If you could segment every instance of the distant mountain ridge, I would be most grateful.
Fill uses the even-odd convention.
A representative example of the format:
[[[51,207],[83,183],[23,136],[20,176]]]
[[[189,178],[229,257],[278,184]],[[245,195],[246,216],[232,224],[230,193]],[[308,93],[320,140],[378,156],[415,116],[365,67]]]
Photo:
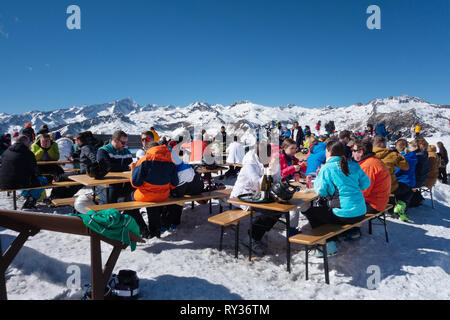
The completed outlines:
[[[212,105],[205,102],[196,102],[185,107],[148,105],[140,106],[131,98],[124,99],[102,104],[86,106],[78,106],[46,112],[36,111],[15,115],[0,113],[0,132],[12,132],[22,130],[24,122],[30,122],[35,129],[46,123],[51,130],[74,134],[87,130],[100,134],[110,134],[119,128],[130,134],[139,134],[153,126],[162,135],[175,138],[185,130],[189,131],[206,129],[209,135],[216,135],[223,124],[229,133],[251,140],[255,128],[265,125],[273,120],[280,121],[284,126],[291,125],[296,119],[302,126],[309,125],[313,131],[317,121],[321,119],[322,129],[327,121],[334,120],[337,129],[364,130],[368,122],[374,124],[384,121],[388,130],[407,134],[413,125],[420,124],[425,135],[450,134],[450,106],[434,104],[417,97],[403,96],[376,99],[365,104],[358,103],[345,107],[306,108],[294,105],[271,107],[255,104],[249,101],[240,101],[228,106],[218,104]]]

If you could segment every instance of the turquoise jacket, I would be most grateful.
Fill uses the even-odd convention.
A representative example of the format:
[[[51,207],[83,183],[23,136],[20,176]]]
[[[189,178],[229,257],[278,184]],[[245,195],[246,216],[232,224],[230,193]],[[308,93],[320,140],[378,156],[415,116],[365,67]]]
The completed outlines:
[[[350,218],[362,216],[366,213],[366,206],[364,197],[361,191],[366,189],[370,186],[371,182],[369,178],[356,162],[350,161],[348,163],[350,173],[348,177],[341,171],[340,164],[340,157],[331,157],[321,168],[318,176],[314,183],[314,190],[321,196],[325,197],[334,195],[336,188],[338,189],[340,208],[332,208],[333,212],[337,217]]]

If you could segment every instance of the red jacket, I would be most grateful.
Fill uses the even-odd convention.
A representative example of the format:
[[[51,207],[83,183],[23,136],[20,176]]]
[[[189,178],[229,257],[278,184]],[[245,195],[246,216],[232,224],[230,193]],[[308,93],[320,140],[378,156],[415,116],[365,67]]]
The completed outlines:
[[[281,174],[282,178],[285,178],[295,174],[295,170],[294,165],[299,165],[299,159],[297,159],[294,155],[291,165],[288,164],[285,152],[282,149],[279,153],[279,159]]]
[[[382,161],[378,159],[374,155],[370,157],[359,162],[361,168],[366,174],[370,179],[371,182],[370,187],[362,191],[366,202],[373,208],[380,212],[385,210],[388,203],[391,190],[391,177],[389,171]]]

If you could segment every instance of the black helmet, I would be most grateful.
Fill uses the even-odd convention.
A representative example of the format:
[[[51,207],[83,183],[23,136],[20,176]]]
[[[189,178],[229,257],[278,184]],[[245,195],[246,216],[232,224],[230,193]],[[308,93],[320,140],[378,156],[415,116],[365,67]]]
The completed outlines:
[[[284,179],[279,182],[273,184],[270,191],[271,196],[278,202],[285,203],[292,199],[295,193],[301,190],[299,189],[301,188],[292,186],[286,179]]]

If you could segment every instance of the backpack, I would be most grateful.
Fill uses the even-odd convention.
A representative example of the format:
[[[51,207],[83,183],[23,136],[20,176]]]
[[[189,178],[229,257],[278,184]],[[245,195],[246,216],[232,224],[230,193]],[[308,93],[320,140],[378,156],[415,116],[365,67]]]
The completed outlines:
[[[139,293],[139,279],[136,272],[132,270],[120,270],[118,275],[113,274],[106,287],[104,296],[105,300],[137,300]],[[91,284],[85,285],[85,293],[81,300],[92,300],[92,293]]]

